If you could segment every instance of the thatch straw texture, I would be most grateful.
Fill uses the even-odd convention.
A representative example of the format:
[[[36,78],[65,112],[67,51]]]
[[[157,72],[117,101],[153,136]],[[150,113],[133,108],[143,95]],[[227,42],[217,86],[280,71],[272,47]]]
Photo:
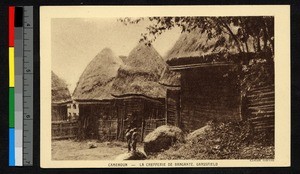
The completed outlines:
[[[139,69],[144,72],[151,74],[155,76],[160,76],[165,66],[165,62],[159,54],[152,45],[148,46],[145,43],[141,42],[130,52],[128,56],[124,61],[125,65],[132,67],[135,69]]]
[[[139,94],[155,98],[162,98],[166,95],[166,91],[165,87],[159,84],[158,81],[165,66],[165,63],[162,58],[156,50],[151,46],[147,46],[143,43],[139,43],[130,53],[128,57],[124,61],[125,65],[120,67],[118,71],[117,76],[114,82],[112,90],[112,94],[115,96],[119,96],[131,94]]]
[[[71,101],[71,96],[69,90],[65,81],[60,78],[53,72],[51,72],[51,78],[52,84],[51,82],[51,87],[52,103],[61,103]]]
[[[181,75],[180,73],[175,71],[171,71],[169,68],[169,66],[166,66],[159,81],[159,83],[166,86],[175,87],[180,87],[181,82],[180,81]]]
[[[209,39],[208,34],[206,31],[202,33],[199,29],[195,29],[190,32],[186,32],[182,33],[172,49],[168,53],[166,57],[167,63],[170,65],[196,63],[219,62],[226,61],[224,54],[231,55],[239,53],[239,50],[234,40],[228,34],[224,34],[220,36]],[[252,44],[248,44],[249,48],[248,52],[254,52],[253,46],[253,42]],[[218,55],[223,55],[220,57],[216,56]],[[245,49],[242,46],[241,49]]]
[[[212,129],[210,125],[205,125],[207,126],[204,126],[199,129],[198,129],[187,135],[186,139],[187,141],[191,141],[195,139],[203,139],[208,131],[212,131],[210,130]]]
[[[98,54],[96,56],[89,64],[84,71],[80,78],[76,88],[75,89],[72,97],[76,100],[87,100],[91,99],[94,100],[98,100],[111,99],[112,97],[110,93],[111,87],[116,76],[119,68],[123,63],[119,57],[115,56],[111,49],[105,48]]]

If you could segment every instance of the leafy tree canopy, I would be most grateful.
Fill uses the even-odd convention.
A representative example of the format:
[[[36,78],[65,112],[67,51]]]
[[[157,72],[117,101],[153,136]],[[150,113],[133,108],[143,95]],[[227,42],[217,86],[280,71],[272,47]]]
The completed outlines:
[[[145,41],[147,44],[151,44],[156,38],[164,32],[172,29],[175,27],[180,27],[182,32],[189,32],[197,28],[202,32],[208,32],[208,39],[214,38],[224,34],[228,34],[237,46],[240,52],[248,52],[248,39],[251,38],[255,40],[253,47],[255,48],[255,52],[260,52],[271,51],[274,55],[274,18],[270,16],[260,16],[256,17],[250,16],[252,17],[159,17],[137,18],[123,18],[118,20],[122,22],[126,25],[131,24],[136,24],[144,20],[152,21],[147,28],[147,32],[141,34],[141,41]]]

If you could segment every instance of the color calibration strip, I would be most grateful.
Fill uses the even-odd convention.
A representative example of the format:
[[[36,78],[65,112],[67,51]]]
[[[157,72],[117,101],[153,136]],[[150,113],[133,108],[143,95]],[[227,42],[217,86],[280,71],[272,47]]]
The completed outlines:
[[[14,126],[15,118],[14,113],[15,109],[14,102],[14,90],[15,83],[14,85],[15,79],[14,60],[14,25],[15,11],[15,7],[9,7],[9,166],[15,166],[15,124]]]
[[[9,166],[22,166],[26,165],[28,166],[32,165],[33,125],[33,19],[33,8],[28,6],[23,7],[9,7]]]

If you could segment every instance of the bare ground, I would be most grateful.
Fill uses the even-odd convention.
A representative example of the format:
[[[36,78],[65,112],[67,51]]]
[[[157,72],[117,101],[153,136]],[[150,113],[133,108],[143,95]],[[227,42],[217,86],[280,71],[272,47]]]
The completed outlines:
[[[55,160],[114,160],[117,156],[126,152],[127,152],[127,146],[126,142],[112,141],[114,142],[95,142],[96,146],[98,147],[89,149],[88,142],[90,141],[84,141],[64,140],[60,140],[58,141],[52,141],[52,159]],[[143,151],[143,149],[142,144],[138,144],[137,149],[141,151]]]

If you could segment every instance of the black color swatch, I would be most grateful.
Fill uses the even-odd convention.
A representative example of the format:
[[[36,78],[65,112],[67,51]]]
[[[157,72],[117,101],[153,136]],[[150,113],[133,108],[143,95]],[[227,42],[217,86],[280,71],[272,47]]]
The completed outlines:
[[[15,27],[23,27],[23,7],[15,7],[15,25],[14,23]]]

